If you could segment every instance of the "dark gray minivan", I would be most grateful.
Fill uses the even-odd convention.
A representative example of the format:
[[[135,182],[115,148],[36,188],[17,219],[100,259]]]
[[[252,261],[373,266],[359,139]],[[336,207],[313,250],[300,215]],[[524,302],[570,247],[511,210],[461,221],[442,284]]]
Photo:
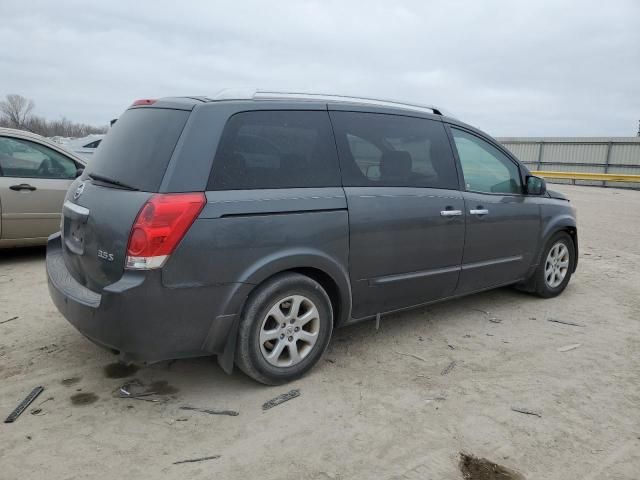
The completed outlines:
[[[492,138],[434,108],[364,98],[255,91],[245,96],[192,97],[137,101],[121,116],[80,178],[73,183],[64,202],[61,232],[48,238],[47,267],[50,294],[61,313],[86,337],[134,362],[216,354],[223,369],[229,373],[235,364],[257,381],[278,385],[301,376],[316,363],[326,348],[334,328],[382,314],[511,284],[546,298],[562,293],[577,265],[578,249],[575,211],[564,196],[550,190]]]

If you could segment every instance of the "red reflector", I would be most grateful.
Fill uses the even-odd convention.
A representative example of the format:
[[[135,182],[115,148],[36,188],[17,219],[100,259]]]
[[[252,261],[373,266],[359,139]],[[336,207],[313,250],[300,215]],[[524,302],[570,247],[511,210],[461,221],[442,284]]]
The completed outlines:
[[[132,228],[129,239],[127,250],[127,267],[137,269],[160,268],[166,259],[174,250],[177,245],[182,239],[201,211],[207,201],[204,193],[179,193],[177,194],[155,194],[147,201],[140,211]]]
[[[135,100],[132,104],[132,106],[149,105],[155,104],[154,103],[158,100],[154,99],[137,99],[139,100]]]

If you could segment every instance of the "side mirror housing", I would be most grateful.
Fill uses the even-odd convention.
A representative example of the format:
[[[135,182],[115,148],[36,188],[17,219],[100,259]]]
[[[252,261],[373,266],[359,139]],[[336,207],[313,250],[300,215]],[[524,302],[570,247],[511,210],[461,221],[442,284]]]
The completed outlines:
[[[75,177],[77,178],[81,176],[84,171],[84,167],[80,167],[76,169]]]
[[[546,183],[544,179],[540,177],[529,175],[526,179],[526,184],[527,194],[540,196],[546,194],[547,190]]]

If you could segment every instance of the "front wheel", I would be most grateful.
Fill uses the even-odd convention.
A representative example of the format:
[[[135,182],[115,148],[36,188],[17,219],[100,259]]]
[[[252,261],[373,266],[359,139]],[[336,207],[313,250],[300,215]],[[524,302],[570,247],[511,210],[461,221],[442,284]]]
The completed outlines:
[[[537,269],[535,274],[536,280],[536,294],[544,298],[550,298],[559,295],[566,287],[570,280],[575,262],[575,249],[572,238],[565,232],[557,232],[549,241],[541,258],[542,260]]]
[[[274,277],[261,286],[251,295],[240,323],[236,353],[236,363],[243,372],[261,383],[272,385],[282,384],[293,380],[305,374],[319,359],[328,345],[331,336],[333,324],[333,313],[330,300],[324,289],[313,279],[297,273],[285,273]]]

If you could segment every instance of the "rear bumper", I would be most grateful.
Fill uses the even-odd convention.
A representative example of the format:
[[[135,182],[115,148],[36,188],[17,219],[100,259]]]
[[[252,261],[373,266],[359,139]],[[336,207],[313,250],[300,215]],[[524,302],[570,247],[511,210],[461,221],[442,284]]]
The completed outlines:
[[[222,353],[236,318],[235,311],[227,311],[232,302],[248,286],[244,284],[233,284],[176,288],[167,288],[162,283],[162,271],[156,270],[143,272],[125,271],[120,280],[104,288],[101,294],[91,291],[75,280],[69,272],[63,259],[60,235],[54,234],[48,238],[46,264],[50,296],[61,314],[78,330],[95,343],[118,352],[128,361],[158,361],[168,359]]]

